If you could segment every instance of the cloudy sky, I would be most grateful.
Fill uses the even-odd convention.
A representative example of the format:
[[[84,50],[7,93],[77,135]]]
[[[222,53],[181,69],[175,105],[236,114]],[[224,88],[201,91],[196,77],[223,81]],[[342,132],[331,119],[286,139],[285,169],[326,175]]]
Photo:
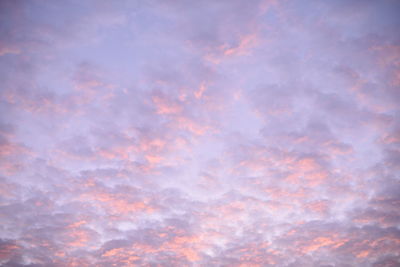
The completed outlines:
[[[396,0],[202,0],[84,0],[1,0],[0,9],[0,266],[205,266],[254,267],[258,266],[327,267],[363,266],[390,267],[400,266],[400,23],[400,2]]]

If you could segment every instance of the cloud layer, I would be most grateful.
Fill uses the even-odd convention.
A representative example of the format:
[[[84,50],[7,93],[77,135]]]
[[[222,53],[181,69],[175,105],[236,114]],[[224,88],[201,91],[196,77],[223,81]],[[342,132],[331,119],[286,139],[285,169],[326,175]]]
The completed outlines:
[[[0,265],[5,266],[353,266],[395,267],[400,265],[400,108],[400,69],[399,2],[394,0],[370,1],[294,1],[260,0],[188,1],[184,0],[152,1],[37,1],[17,1],[5,0],[0,2],[0,117]]]

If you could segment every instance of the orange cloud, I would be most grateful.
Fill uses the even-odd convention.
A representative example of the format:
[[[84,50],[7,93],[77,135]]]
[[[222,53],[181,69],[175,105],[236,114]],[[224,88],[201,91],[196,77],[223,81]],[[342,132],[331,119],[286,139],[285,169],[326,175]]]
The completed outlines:
[[[74,248],[85,247],[90,240],[91,239],[89,234],[87,231],[81,230],[74,230],[68,234],[68,239],[72,239],[72,241],[68,242],[67,245]]]
[[[194,94],[197,99],[201,99],[203,95],[207,88],[205,84],[206,83],[201,83],[200,87],[199,88],[195,93],[194,91]]]
[[[0,260],[6,260],[11,258],[21,247],[15,244],[5,244],[0,246]]]
[[[177,114],[182,112],[182,106],[180,105],[176,102],[170,101],[165,98],[158,96],[154,96],[153,95],[152,100],[155,105],[156,109],[156,113],[159,114],[164,115]]]
[[[250,48],[254,47],[258,42],[257,35],[253,34],[249,34],[242,37],[241,38],[238,45],[235,47],[229,47],[225,45],[220,48],[225,56],[234,56],[247,55],[249,52]]]

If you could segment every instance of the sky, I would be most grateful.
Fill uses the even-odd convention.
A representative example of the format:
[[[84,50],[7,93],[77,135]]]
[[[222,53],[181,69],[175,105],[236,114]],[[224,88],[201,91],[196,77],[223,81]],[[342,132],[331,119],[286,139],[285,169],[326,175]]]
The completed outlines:
[[[26,266],[82,267],[87,266],[176,266],[259,267],[263,266],[302,267],[399,267],[400,260],[400,2],[396,0],[128,0],[0,0],[0,265],[9,267]]]

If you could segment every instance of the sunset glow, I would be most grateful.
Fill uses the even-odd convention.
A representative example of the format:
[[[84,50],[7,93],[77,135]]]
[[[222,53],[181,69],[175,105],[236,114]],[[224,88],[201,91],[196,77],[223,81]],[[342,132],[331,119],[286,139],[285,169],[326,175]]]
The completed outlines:
[[[400,2],[395,0],[137,0],[0,0],[0,266],[77,266],[145,266],[260,267],[264,266],[301,267],[400,267]]]

